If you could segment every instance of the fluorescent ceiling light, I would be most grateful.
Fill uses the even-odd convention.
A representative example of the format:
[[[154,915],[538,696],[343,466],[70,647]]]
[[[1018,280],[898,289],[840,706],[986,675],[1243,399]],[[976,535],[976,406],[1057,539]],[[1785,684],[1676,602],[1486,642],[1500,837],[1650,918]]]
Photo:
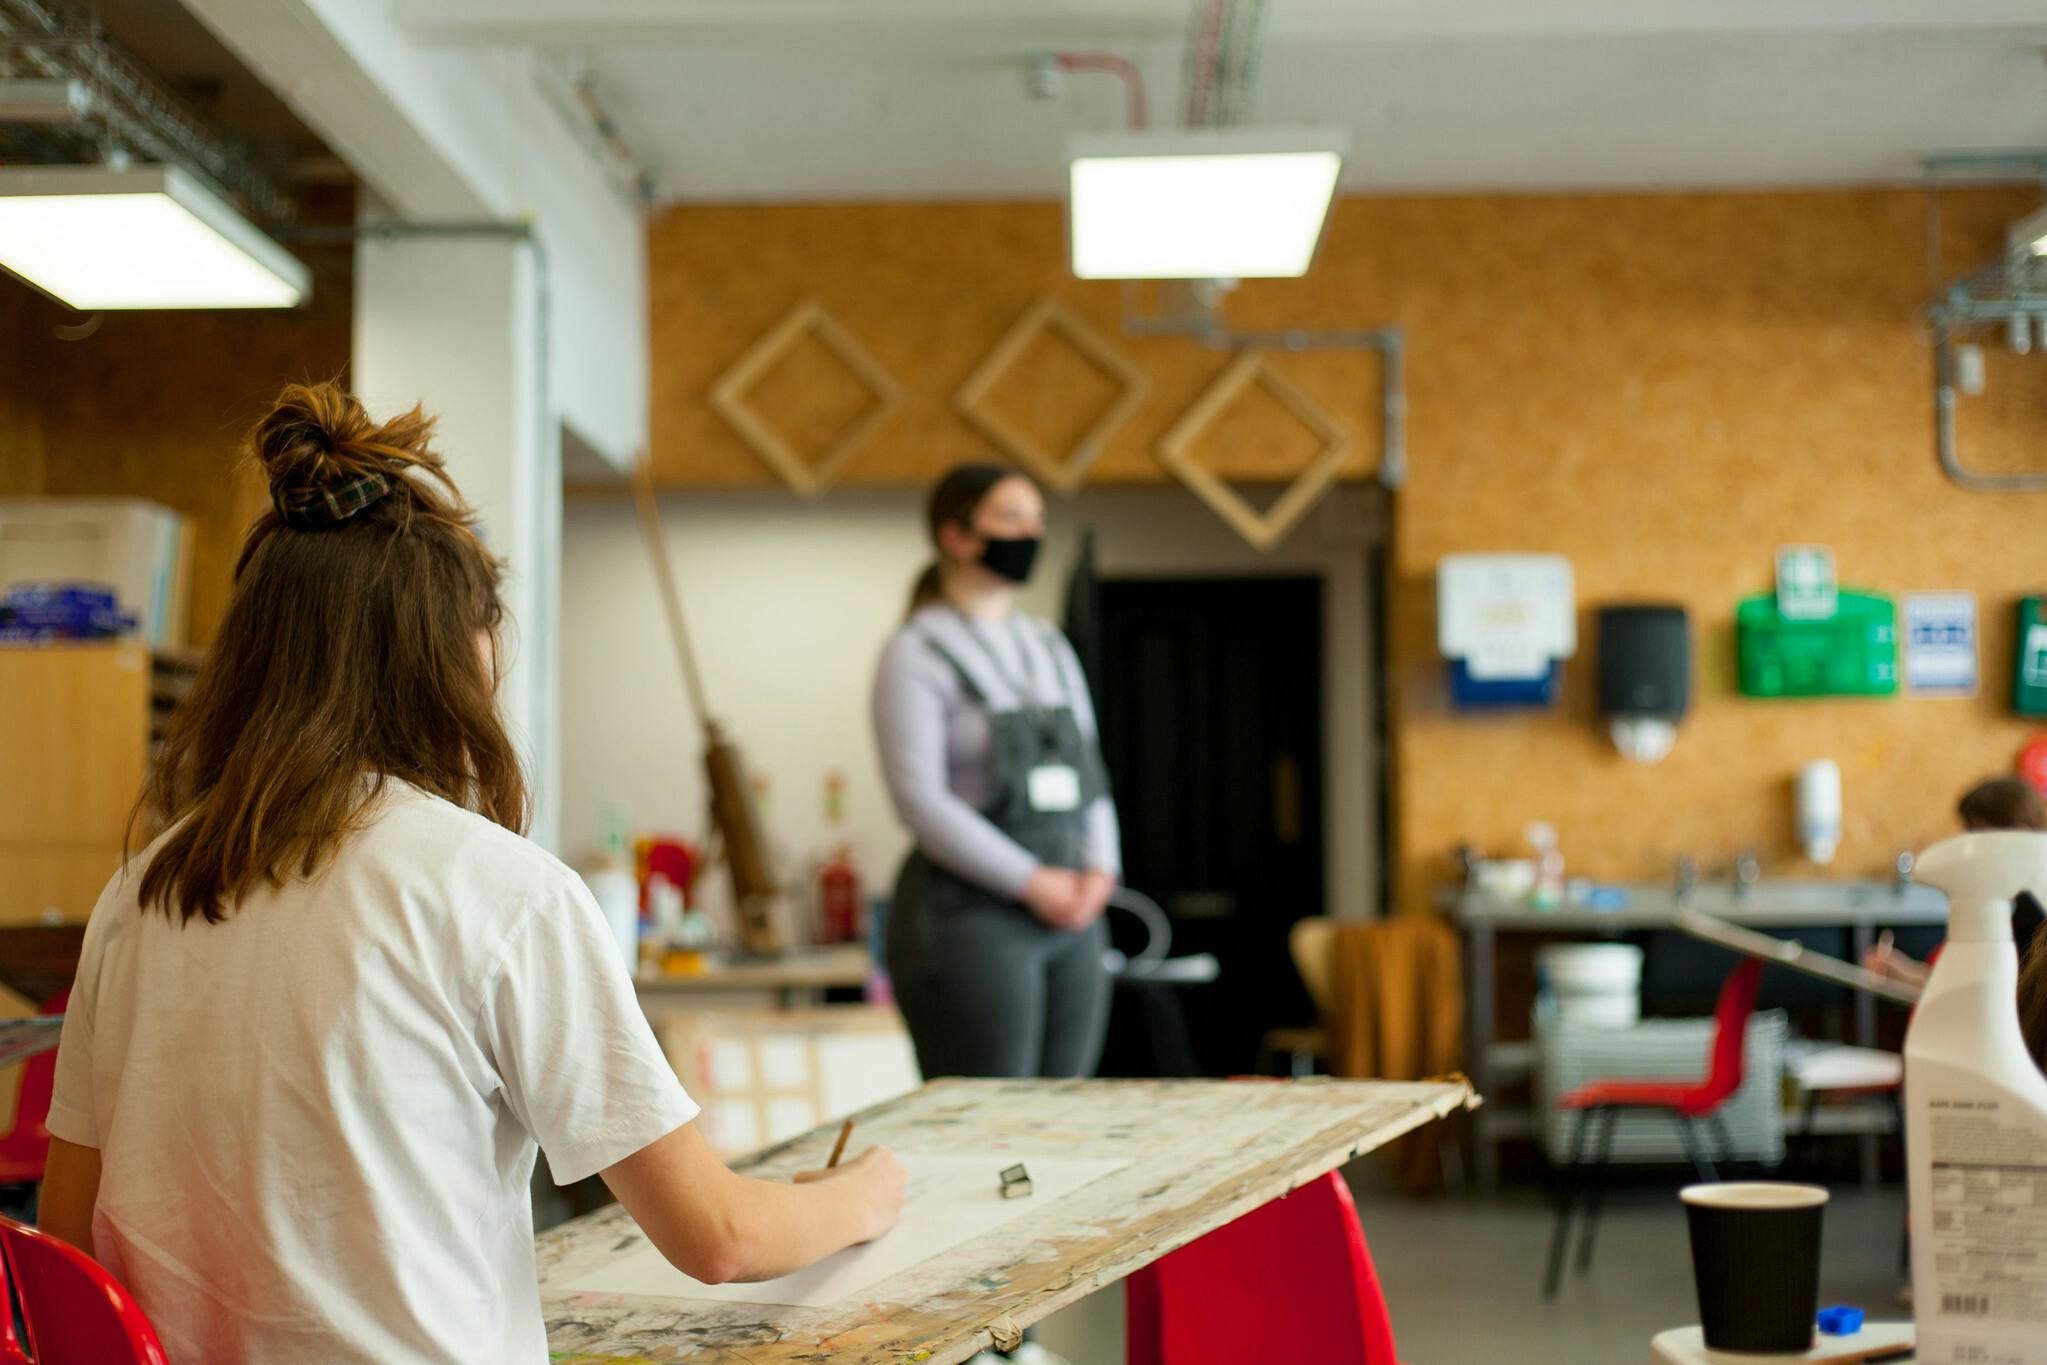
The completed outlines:
[[[0,265],[78,310],[233,308],[287,308],[301,303],[310,292],[311,278],[305,266],[187,173],[170,166],[141,166],[118,171],[99,166],[0,168]]]
[[[1339,130],[1212,129],[1076,136],[1069,141],[1069,232],[1072,269],[1082,279],[1228,279],[1303,276],[1312,261],[1347,146],[1347,136]]]
[[[2047,255],[2047,207],[2043,207],[2013,225],[2008,231],[2008,239],[2013,250],[2024,250],[2035,256]]]

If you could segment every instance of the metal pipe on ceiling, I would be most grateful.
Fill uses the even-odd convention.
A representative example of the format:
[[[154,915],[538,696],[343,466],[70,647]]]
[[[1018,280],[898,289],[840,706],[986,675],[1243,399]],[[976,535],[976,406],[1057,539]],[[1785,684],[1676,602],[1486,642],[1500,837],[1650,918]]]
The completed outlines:
[[[639,161],[618,123],[597,92],[595,79],[584,56],[576,54],[542,59],[536,65],[536,80],[544,96],[553,104],[574,135],[596,153],[611,178],[630,195],[634,203],[643,206],[653,203],[658,188],[655,174]]]
[[[1139,337],[1186,337],[1210,348],[1235,351],[1259,349],[1299,352],[1323,350],[1374,351],[1379,354],[1381,380],[1379,398],[1381,458],[1377,479],[1383,488],[1396,491],[1406,483],[1408,468],[1406,442],[1405,349],[1404,331],[1397,325],[1343,329],[1233,329],[1224,322],[1218,306],[1227,290],[1215,281],[1186,281],[1184,311],[1159,315],[1143,315],[1141,286],[1138,281],[1125,281],[1123,326],[1126,334]]]
[[[1141,70],[1128,58],[1105,52],[1061,52],[1053,54],[1052,60],[1059,70],[1071,72],[1082,71],[1102,72],[1116,76],[1124,83],[1127,102],[1127,127],[1132,130],[1142,130],[1147,126],[1148,110],[1145,86]]]
[[[2030,350],[2031,329],[2047,326],[2047,266],[2017,245],[1991,265],[1946,285],[1942,283],[1940,189],[1944,177],[1966,175],[1981,178],[2028,171],[2047,185],[2047,150],[1955,153],[1928,158],[1923,164],[1926,175],[1928,268],[1937,294],[1926,313],[1931,327],[1936,455],[1943,474],[1958,487],[1978,492],[2047,492],[2047,471],[1988,473],[1966,467],[1960,453],[1959,420],[1960,385],[1954,335],[1957,328],[2002,328],[2021,343],[2013,349]]]

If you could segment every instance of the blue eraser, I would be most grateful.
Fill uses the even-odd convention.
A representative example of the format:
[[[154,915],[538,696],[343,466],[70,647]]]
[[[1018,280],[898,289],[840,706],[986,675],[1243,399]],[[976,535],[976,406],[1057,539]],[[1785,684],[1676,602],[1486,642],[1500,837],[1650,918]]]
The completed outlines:
[[[1856,1307],[1842,1306],[1830,1306],[1819,1311],[1816,1322],[1821,1333],[1832,1336],[1848,1336],[1856,1334],[1863,1329],[1865,1318],[1864,1310]]]

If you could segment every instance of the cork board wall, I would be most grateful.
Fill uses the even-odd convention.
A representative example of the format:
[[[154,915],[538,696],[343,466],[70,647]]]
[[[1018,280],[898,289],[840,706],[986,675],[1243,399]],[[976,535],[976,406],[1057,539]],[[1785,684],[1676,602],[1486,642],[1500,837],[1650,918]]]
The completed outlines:
[[[998,452],[954,411],[954,396],[1005,334],[1041,299],[1054,299],[1149,378],[1149,389],[1092,466],[1091,483],[1166,482],[1151,447],[1233,357],[1187,339],[1125,337],[1120,285],[1072,280],[1065,265],[1063,210],[1054,203],[967,203],[682,207],[659,213],[650,224],[651,452],[657,483],[674,487],[771,486],[776,479],[709,404],[716,380],[796,305],[815,299],[902,388],[902,403],[844,468],[844,485],[919,485],[953,463]],[[1120,391],[1115,380],[1071,345],[1041,334],[986,395],[992,413],[1051,453],[1067,452]],[[794,348],[750,390],[751,405],[793,448],[815,454],[860,414],[869,399],[852,375],[813,340]],[[1314,457],[1320,442],[1256,388],[1230,407],[1199,445],[1206,463],[1235,479],[1281,483]],[[1371,353],[1318,353],[1285,357],[1275,363],[1355,436],[1345,474],[1363,478],[1377,465],[1379,360]]]
[[[1930,289],[1917,193],[1527,201],[1505,216],[1465,204],[1428,209],[1484,294],[1448,316],[1447,289],[1394,307],[1412,325],[1415,480],[1400,503],[1394,612],[1402,892],[1413,905],[1447,874],[1447,853],[1460,839],[1511,851],[1527,819],[1555,821],[1572,865],[1593,876],[1663,878],[1685,853],[1718,874],[1742,848],[1758,851],[1769,874],[1812,875],[1793,844],[1791,775],[1807,759],[1833,757],[1843,769],[1847,831],[1832,873],[1883,875],[1895,854],[1954,831],[1953,802],[1967,784],[2009,768],[2031,727],[2008,713],[2015,596],[2047,588],[2047,495],[1965,493],[1943,479],[1934,462],[1929,349],[1918,317]],[[1445,553],[1496,549],[1555,551],[1573,558],[1581,607],[1630,598],[1682,601],[1695,621],[1698,703],[1667,760],[1645,768],[1621,761],[1595,724],[1590,620],[1557,713],[1491,721],[1447,714],[1433,648],[1433,565]],[[1757,703],[1734,694],[1732,616],[1737,597],[1770,587],[1774,546],[1799,540],[1833,547],[1844,583],[1886,592],[1964,588],[1979,598],[1984,688],[1977,698]],[[1991,391],[1964,404],[1967,458],[1985,468],[2047,468],[2047,364],[1991,351]],[[1983,194],[1948,201],[1949,274],[1983,263],[2032,196]]]
[[[1834,873],[1878,874],[1896,851],[1947,833],[1959,789],[2008,765],[2031,728],[2007,713],[2012,598],[2047,586],[2047,495],[1963,493],[1934,465],[1929,351],[1920,312],[1930,293],[1923,196],[1911,191],[1347,199],[1336,208],[1318,265],[1304,280],[1247,284],[1229,305],[1243,327],[1400,325],[1407,331],[1411,478],[1397,502],[1390,589],[1397,900],[1424,905],[1459,841],[1512,852],[1527,820],[1556,822],[1574,871],[1610,878],[1663,877],[1682,853],[1715,870],[1753,848],[1770,874],[1806,874],[1793,849],[1789,779],[1803,760],[1832,756],[1844,769],[1848,830]],[[681,207],[657,216],[650,228],[653,459],[663,483],[692,488],[767,483],[770,477],[703,401],[719,371],[801,298],[818,297],[903,386],[904,404],[847,470],[852,483],[920,483],[950,461],[990,452],[950,410],[950,394],[1036,296],[1058,297],[1147,373],[1152,392],[1095,466],[1097,482],[1164,479],[1151,447],[1229,357],[1188,342],[1122,336],[1120,288],[1066,277],[1061,207],[1042,203]],[[1556,713],[1475,719],[1447,713],[1433,640],[1433,565],[1452,551],[1555,551],[1572,557],[1583,607],[1632,598],[1684,602],[1699,632],[1698,702],[1668,760],[1642,769],[1619,759],[1592,716],[1590,620]],[[1969,589],[1980,598],[1985,689],[1974,699],[1759,704],[1733,695],[1731,616],[1736,597],[1769,587],[1774,546],[1793,540],[1832,545],[1845,584],[1886,590]],[[2047,468],[2047,357],[2012,357],[1991,346],[1989,394],[1963,403],[1966,458],[1983,469]],[[1100,379],[1063,352],[1046,348],[998,398],[1048,440],[1078,430],[1105,396]],[[1377,465],[1377,362],[1364,355],[1282,356],[1288,374],[1360,436],[1349,478]],[[820,355],[770,376],[758,403],[797,438],[821,444],[861,399]],[[1308,458],[1313,441],[1276,413],[1247,402],[1206,448],[1214,462],[1238,477],[1280,476]],[[2005,225],[2037,200],[2026,191],[1979,190],[1945,196],[1946,275],[1987,261]]]
[[[234,561],[245,529],[266,503],[261,472],[241,460],[243,439],[283,383],[344,375],[351,345],[349,276],[322,258],[312,301],[304,309],[279,313],[214,311],[104,314],[98,332],[80,341],[58,340],[54,328],[80,319],[11,278],[0,277],[0,497],[96,495],[137,496],[174,508],[190,517],[195,540],[190,628],[193,645],[209,643],[224,613]]]

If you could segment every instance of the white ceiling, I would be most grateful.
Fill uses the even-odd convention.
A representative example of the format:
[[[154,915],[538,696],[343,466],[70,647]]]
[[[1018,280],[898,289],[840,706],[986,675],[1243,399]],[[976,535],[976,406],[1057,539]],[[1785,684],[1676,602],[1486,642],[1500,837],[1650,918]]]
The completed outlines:
[[[2047,0],[1272,0],[1252,123],[1345,125],[1353,137],[1345,184],[1353,188],[1454,189],[1859,183],[1909,180],[1932,151],[2047,146]],[[916,197],[1056,196],[1063,188],[1062,144],[1068,131],[1121,126],[1124,94],[1109,76],[1073,74],[1057,99],[1030,99],[1024,70],[1033,53],[1095,47],[1137,60],[1146,77],[1154,123],[1179,121],[1188,0],[390,0],[399,15],[428,41],[536,48],[583,57],[636,155],[656,172],[662,198],[690,200]]]

